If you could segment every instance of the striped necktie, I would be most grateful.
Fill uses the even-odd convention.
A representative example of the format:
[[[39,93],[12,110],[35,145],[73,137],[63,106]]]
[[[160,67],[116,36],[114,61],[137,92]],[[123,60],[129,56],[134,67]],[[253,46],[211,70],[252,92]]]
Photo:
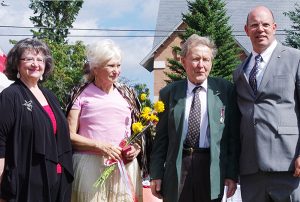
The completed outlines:
[[[255,63],[251,71],[250,70],[249,79],[249,84],[251,87],[255,95],[257,94],[257,82],[256,77],[258,70],[258,68],[262,60],[262,58],[260,54],[256,56],[255,57]]]

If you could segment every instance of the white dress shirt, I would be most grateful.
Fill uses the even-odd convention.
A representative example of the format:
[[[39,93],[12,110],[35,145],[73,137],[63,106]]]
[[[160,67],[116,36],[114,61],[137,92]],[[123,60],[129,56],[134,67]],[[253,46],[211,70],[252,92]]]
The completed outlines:
[[[207,80],[206,80],[201,84],[202,88],[199,94],[199,96],[201,104],[201,117],[200,130],[199,147],[202,148],[209,148],[210,146],[210,136],[208,128],[209,128],[208,118],[207,107]],[[194,95],[193,90],[196,86],[188,80],[188,83],[186,95],[185,116],[184,120],[183,131],[184,138],[186,137],[188,130],[188,119],[192,102],[193,98]]]
[[[260,64],[259,65],[258,70],[256,76],[257,85],[257,89],[259,89],[260,84],[262,80],[266,67],[276,46],[278,42],[275,39],[270,46],[263,52],[260,55],[262,56],[262,60]],[[249,75],[251,71],[254,66],[255,62],[255,57],[259,54],[253,51],[252,52],[252,56],[245,71],[245,75],[248,82],[249,82]]]

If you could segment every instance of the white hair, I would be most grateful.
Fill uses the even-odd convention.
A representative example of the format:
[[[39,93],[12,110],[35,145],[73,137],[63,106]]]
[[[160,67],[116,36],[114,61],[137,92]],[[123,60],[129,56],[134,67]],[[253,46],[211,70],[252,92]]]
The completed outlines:
[[[121,54],[122,54],[121,50],[119,46],[115,44],[115,42],[109,39],[105,39],[105,40],[98,41],[94,43],[90,44],[86,47],[86,54],[89,65],[90,70],[88,75],[87,80],[91,82],[93,81],[95,77],[93,71],[91,71],[95,68],[100,68],[106,65],[108,61],[112,59],[112,58],[116,58],[121,59]]]

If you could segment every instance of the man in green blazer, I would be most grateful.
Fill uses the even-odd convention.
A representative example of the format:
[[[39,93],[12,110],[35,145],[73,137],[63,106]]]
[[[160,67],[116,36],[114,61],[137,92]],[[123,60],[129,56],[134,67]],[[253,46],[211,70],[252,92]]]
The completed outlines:
[[[159,115],[159,121],[157,125],[157,131],[151,155],[150,166],[151,188],[152,194],[159,198],[162,198],[164,202],[197,202],[220,201],[223,195],[224,185],[227,185],[227,197],[231,197],[234,193],[237,187],[239,150],[239,112],[236,103],[236,97],[233,84],[223,79],[208,77],[212,67],[212,61],[217,52],[214,44],[210,39],[193,34],[186,41],[182,47],[181,56],[181,60],[187,75],[187,79],[174,82],[160,90],[160,100],[164,102],[165,106],[165,111]],[[189,117],[190,111],[194,104],[194,93],[193,89],[200,85],[201,90],[196,96],[200,100],[201,120],[197,127],[200,127],[196,146],[191,146],[187,144],[187,135],[191,129]]]

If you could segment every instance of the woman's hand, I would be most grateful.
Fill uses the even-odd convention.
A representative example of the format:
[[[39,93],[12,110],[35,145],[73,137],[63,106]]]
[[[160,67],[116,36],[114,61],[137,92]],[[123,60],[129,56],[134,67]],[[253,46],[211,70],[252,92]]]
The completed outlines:
[[[121,147],[112,145],[112,144],[100,142],[97,142],[96,145],[97,149],[99,149],[104,156],[108,156],[110,158],[114,160],[121,160],[122,158],[122,149]]]
[[[140,146],[136,143],[132,145],[130,145],[129,144],[128,149],[125,150],[124,149],[122,153],[124,158],[128,161],[132,161],[133,160],[137,157],[141,150]]]

